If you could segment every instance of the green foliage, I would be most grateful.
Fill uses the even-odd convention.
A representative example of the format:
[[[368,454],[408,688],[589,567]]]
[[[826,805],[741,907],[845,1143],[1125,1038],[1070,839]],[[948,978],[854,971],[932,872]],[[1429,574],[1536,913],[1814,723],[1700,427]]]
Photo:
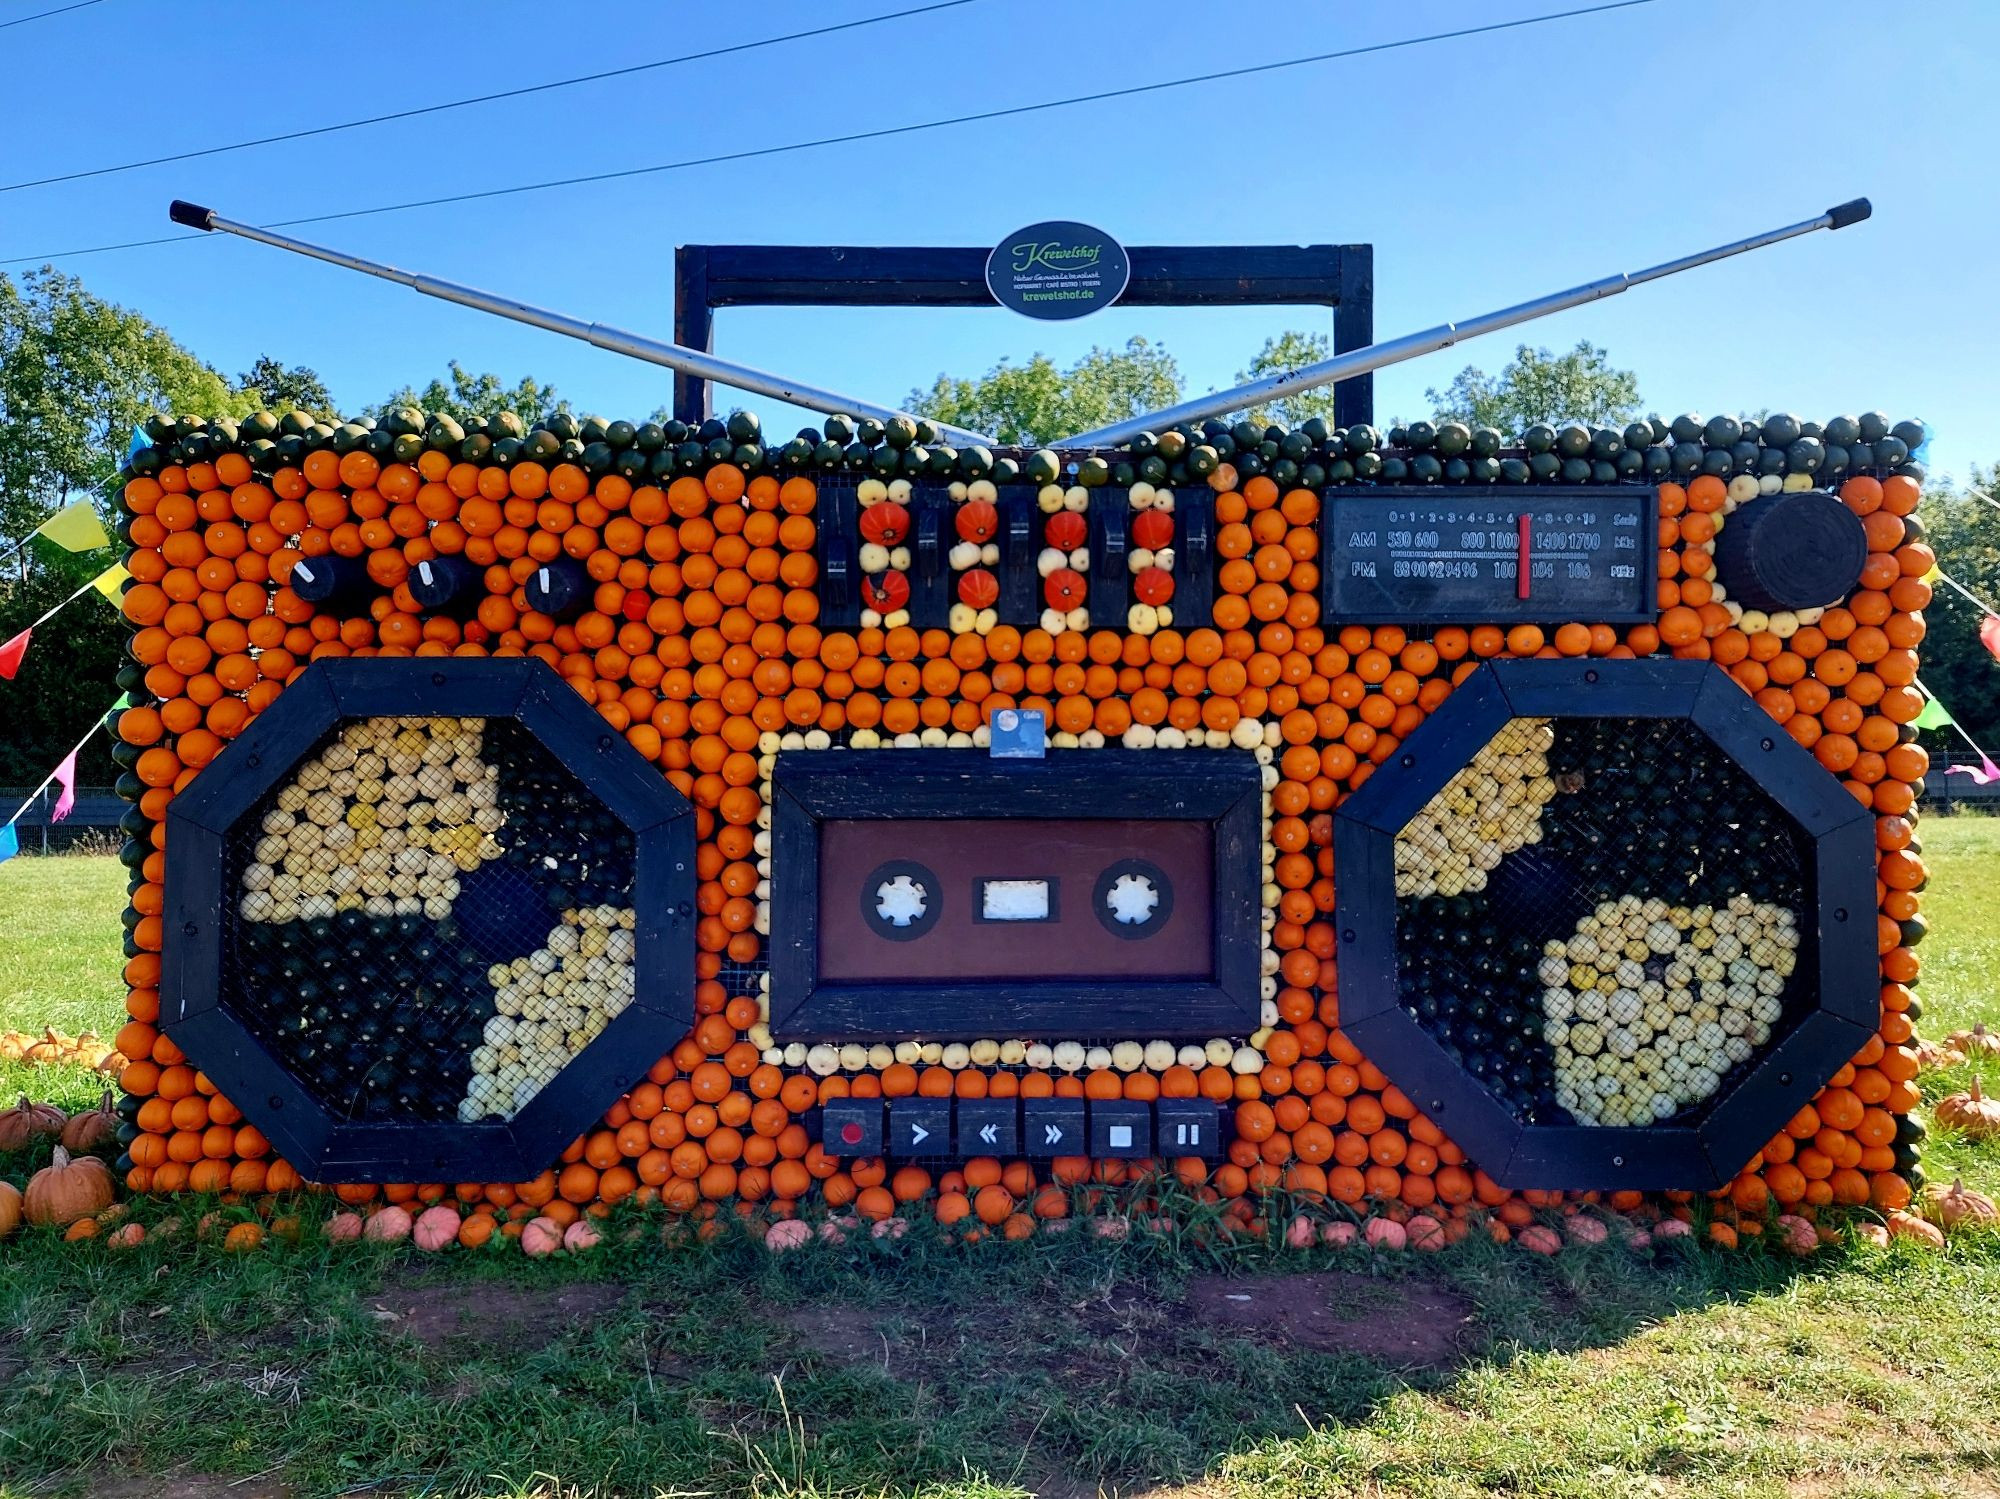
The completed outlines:
[[[1095,347],[1064,371],[1039,352],[1023,365],[1003,360],[978,379],[960,379],[941,374],[929,391],[913,390],[905,406],[911,413],[994,436],[1001,444],[1044,445],[1063,437],[1174,404],[1181,398],[1182,383],[1177,364],[1165,348],[1134,336],[1122,351]]]
[[[1922,682],[1942,700],[1965,731],[1991,753],[2000,752],[2000,665],[1978,640],[1981,610],[1941,581],[1925,616],[1928,632],[1920,648]],[[1918,511],[1943,572],[1989,604],[2000,599],[2000,507],[1967,491],[1953,491],[1940,486],[1926,493]],[[1999,499],[2000,465],[1991,470],[1973,469],[1968,488]],[[1934,750],[1965,750],[1964,741],[1949,728],[1926,732],[1926,743]]]
[[[78,278],[45,268],[14,279],[0,272],[0,540],[18,540],[58,509],[82,495],[101,497],[112,482],[136,425],[156,408],[213,418],[244,413],[255,403],[231,389],[224,377],[179,345],[167,332],[140,315],[91,295]]]
[[[1325,334],[1291,330],[1267,340],[1245,370],[1237,372],[1237,385],[1283,373],[1331,358],[1331,343]],[[1333,425],[1336,386],[1321,386],[1251,408],[1245,415],[1249,421],[1260,424],[1278,423],[1292,429],[1315,417]]]
[[[1639,414],[1640,397],[1635,373],[1610,367],[1606,351],[1585,341],[1561,356],[1523,344],[1517,347],[1515,358],[1494,378],[1476,367],[1466,366],[1445,390],[1427,389],[1425,398],[1432,403],[1434,421],[1457,420],[1472,426],[1492,426],[1511,438],[1535,423],[1561,424],[1574,421],[1596,426],[1623,424]]]
[[[420,391],[408,386],[392,394],[368,413],[378,419],[398,407],[417,406],[430,413],[445,413],[463,424],[512,412],[531,425],[553,412],[571,412],[569,401],[558,397],[554,388],[526,375],[509,388],[491,371],[474,375],[453,359],[445,379],[434,379]]]
[[[320,419],[338,423],[340,415],[328,389],[316,371],[303,365],[286,367],[268,354],[256,359],[251,369],[239,378],[239,389],[256,397],[264,408],[279,414],[298,409]]]

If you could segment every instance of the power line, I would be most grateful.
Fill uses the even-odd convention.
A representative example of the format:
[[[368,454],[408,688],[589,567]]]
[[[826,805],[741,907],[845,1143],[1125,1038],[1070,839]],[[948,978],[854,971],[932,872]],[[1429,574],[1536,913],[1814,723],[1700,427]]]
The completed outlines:
[[[939,0],[917,7],[603,71],[342,122],[261,137],[218,146],[0,185],[2,193],[116,174],[147,167],[214,156],[267,145],[293,141],[618,78],[692,62],[707,60],[805,39],[810,39],[972,4],[977,0]],[[100,0],[82,0],[89,5]]]
[[[1103,102],[1468,37],[1523,28],[1652,4],[1657,0],[1608,0],[1608,3],[1203,74],[928,121],[633,168],[274,221],[257,227],[277,229],[420,209],[768,157],[831,146],[855,144],[941,128],[1014,117],[1078,105]],[[191,233],[39,255],[0,259],[1,266],[178,243],[206,237]]]
[[[79,0],[75,3],[0,23],[0,29],[6,29],[42,19],[85,8],[102,2],[100,0]]]

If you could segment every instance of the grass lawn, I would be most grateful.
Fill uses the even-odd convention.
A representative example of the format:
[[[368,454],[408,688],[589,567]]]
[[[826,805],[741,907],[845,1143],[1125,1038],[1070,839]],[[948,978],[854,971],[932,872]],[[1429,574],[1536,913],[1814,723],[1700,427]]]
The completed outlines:
[[[317,1246],[230,1259],[152,1242],[122,1257],[19,1239],[0,1254],[0,1495],[86,1493],[257,1498],[280,1493],[897,1495],[1168,1493],[1196,1495],[1994,1495],[2000,1487],[2000,1236],[1957,1238],[1946,1253],[1833,1247],[1809,1262],[1671,1248],[1640,1264],[1622,1250],[1567,1251],[1552,1262],[1470,1241],[1438,1257],[1296,1256],[1250,1248],[1225,1261],[1176,1243],[1060,1238],[946,1251],[917,1229],[894,1248],[816,1248],[780,1261],[737,1239],[664,1254],[648,1242],[562,1264]],[[20,860],[0,867],[0,1026],[116,1027],[120,870],[110,860]],[[2000,1017],[2000,820],[1928,823],[1927,1033]],[[2000,1148],[1934,1137],[1930,1174],[2000,1189]],[[76,1103],[91,1083],[43,1073],[36,1091]],[[1965,1083],[1964,1069],[1925,1085],[1934,1094]]]

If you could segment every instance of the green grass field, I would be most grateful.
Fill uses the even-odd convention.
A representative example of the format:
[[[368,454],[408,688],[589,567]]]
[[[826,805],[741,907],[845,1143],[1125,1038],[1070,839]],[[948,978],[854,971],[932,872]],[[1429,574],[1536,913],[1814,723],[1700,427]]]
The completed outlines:
[[[1993,1495],[2000,1485],[2000,1236],[1957,1238],[1944,1254],[1836,1246],[1810,1261],[1676,1249],[1640,1263],[1622,1250],[1567,1251],[1553,1262],[1471,1241],[1435,1258],[1303,1257],[1250,1248],[1224,1260],[1177,1243],[1064,1238],[946,1250],[915,1231],[893,1249],[817,1248],[781,1261],[738,1239],[663,1254],[648,1240],[563,1264],[312,1247],[234,1258],[151,1243],[125,1256],[19,1238],[0,1253],[0,1493],[242,1497],[349,1493],[841,1496],[1150,1493],[1201,1495]],[[110,860],[19,860],[0,867],[0,1027],[116,1028],[120,870]],[[2000,820],[1929,823],[1925,1031],[2000,1019]],[[2000,1149],[1933,1135],[1930,1174],[2000,1189]],[[0,1082],[73,1104],[92,1096],[90,1079],[9,1069]],[[1966,1081],[1964,1069],[1926,1082],[1932,1095]]]

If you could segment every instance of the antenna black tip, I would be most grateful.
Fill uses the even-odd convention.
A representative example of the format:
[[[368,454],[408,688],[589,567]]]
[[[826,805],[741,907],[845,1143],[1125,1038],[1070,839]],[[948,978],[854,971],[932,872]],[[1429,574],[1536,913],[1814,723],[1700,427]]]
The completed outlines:
[[[1872,216],[1872,204],[1864,196],[1830,208],[1827,213],[1831,221],[1829,228],[1836,230],[1867,219]]]
[[[213,210],[182,200],[176,199],[170,203],[169,214],[173,222],[188,227],[205,231],[212,230]]]

